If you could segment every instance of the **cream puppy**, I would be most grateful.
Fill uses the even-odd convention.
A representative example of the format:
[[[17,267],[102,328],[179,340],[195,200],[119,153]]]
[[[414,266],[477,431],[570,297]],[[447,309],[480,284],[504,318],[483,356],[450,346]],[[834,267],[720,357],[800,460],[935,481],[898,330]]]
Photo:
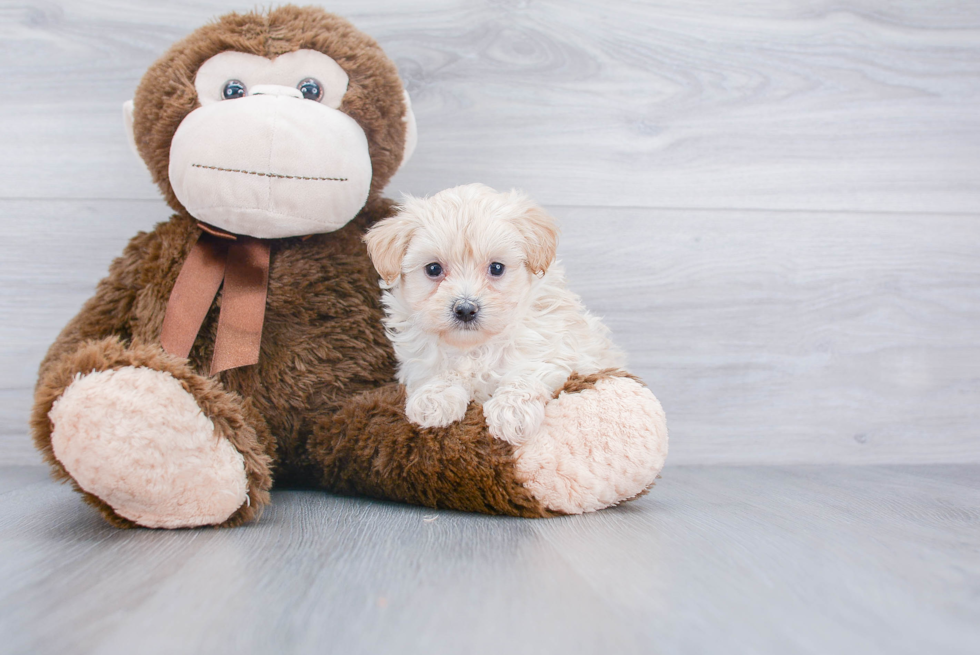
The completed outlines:
[[[385,324],[398,361],[398,380],[407,387],[406,413],[409,420],[423,427],[440,427],[462,419],[470,400],[482,403],[489,430],[495,437],[517,445],[535,433],[544,418],[545,404],[574,371],[583,374],[624,366],[623,354],[613,346],[601,321],[586,311],[577,295],[566,289],[563,269],[555,260],[558,231],[554,219],[520,192],[499,193],[484,185],[472,184],[445,190],[428,199],[406,198],[397,214],[378,223],[364,236],[370,256],[383,281],[383,301],[387,314]]]

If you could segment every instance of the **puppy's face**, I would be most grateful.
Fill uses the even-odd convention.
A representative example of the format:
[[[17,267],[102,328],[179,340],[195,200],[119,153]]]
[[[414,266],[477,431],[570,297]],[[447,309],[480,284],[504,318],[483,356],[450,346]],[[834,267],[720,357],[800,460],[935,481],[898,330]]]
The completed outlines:
[[[418,328],[437,335],[447,344],[463,348],[478,345],[520,320],[528,304],[533,276],[543,274],[554,258],[557,244],[557,229],[553,219],[520,193],[498,193],[482,185],[468,185],[444,191],[428,199],[408,199],[398,214],[379,223],[364,237],[375,267],[408,307]]]

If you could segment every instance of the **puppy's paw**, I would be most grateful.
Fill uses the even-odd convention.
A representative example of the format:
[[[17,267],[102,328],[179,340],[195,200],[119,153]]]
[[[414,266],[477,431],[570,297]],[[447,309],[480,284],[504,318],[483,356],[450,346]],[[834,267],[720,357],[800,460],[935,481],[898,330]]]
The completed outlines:
[[[409,395],[406,404],[406,417],[413,423],[423,428],[438,427],[443,427],[460,420],[464,417],[469,401],[469,394],[462,386],[440,383],[430,383],[418,389]]]
[[[488,429],[494,437],[515,445],[521,444],[536,433],[544,419],[546,399],[539,391],[524,387],[500,387],[483,407]]]

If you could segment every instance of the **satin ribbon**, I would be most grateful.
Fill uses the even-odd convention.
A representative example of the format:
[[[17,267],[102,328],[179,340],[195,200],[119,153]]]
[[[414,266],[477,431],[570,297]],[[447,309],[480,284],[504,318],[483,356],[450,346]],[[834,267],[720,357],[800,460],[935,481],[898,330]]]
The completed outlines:
[[[168,302],[160,339],[163,349],[170,354],[184,358],[188,356],[209,310],[223,282],[221,305],[210,371],[212,376],[225,370],[256,364],[259,356],[267,293],[270,261],[270,246],[267,241],[245,236],[236,236],[202,225],[203,232],[191,250],[180,271]]]

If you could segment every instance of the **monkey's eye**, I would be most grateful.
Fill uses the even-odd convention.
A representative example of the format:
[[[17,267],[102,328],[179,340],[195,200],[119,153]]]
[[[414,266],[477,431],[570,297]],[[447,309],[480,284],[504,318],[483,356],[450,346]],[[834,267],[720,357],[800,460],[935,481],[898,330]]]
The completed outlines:
[[[426,275],[431,278],[437,278],[442,274],[443,270],[442,266],[436,262],[428,263],[424,268]]]
[[[319,101],[323,94],[321,85],[316,79],[308,78],[298,84],[297,88],[300,90],[304,98],[315,101]]]
[[[240,98],[245,96],[246,92],[246,87],[240,80],[229,80],[225,85],[222,92],[223,99],[227,100]]]
[[[497,262],[492,262],[489,267],[489,274],[494,277],[499,277],[503,275],[505,268],[504,264]]]

